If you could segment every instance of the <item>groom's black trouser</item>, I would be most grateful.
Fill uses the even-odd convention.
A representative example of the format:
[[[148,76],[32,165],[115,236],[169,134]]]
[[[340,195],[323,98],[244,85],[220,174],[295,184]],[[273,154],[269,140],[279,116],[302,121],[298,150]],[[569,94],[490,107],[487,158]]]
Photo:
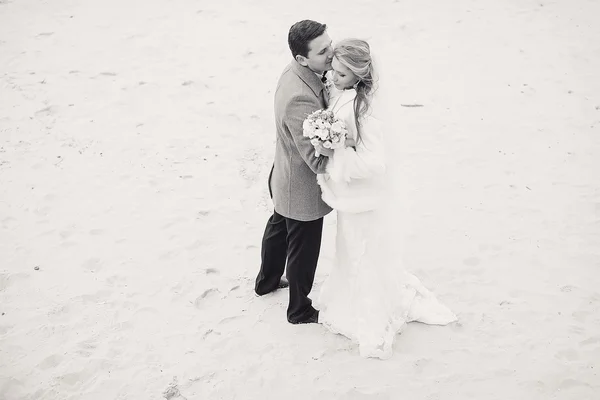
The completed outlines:
[[[262,295],[277,289],[287,263],[286,276],[289,282],[289,303],[287,311],[288,321],[292,323],[301,323],[312,317],[316,311],[312,306],[312,302],[308,297],[313,285],[316,268],[320,251],[323,223],[323,217],[313,221],[299,221],[284,217],[274,211],[273,215],[269,219],[263,236],[261,253],[262,261],[260,271],[256,280],[255,290],[257,294]]]

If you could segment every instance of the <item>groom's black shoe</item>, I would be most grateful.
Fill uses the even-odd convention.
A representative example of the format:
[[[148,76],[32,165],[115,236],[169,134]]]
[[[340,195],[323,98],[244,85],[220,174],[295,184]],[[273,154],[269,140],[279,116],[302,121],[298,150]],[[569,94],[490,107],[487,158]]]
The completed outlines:
[[[315,312],[311,317],[306,320],[297,322],[290,322],[294,324],[300,324],[315,323],[319,323],[319,310],[315,310]]]
[[[265,295],[274,291],[278,289],[283,289],[289,287],[289,283],[286,278],[282,277],[276,289],[273,290],[269,292],[263,293],[257,293],[255,290],[255,296],[258,297]]]
[[[279,289],[283,289],[289,287],[289,283],[286,278],[282,277],[279,283],[278,288]]]

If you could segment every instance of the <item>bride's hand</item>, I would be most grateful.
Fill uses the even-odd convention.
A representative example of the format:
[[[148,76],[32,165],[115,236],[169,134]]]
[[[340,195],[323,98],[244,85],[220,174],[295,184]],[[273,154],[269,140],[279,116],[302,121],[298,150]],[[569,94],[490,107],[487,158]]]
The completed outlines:
[[[357,144],[355,140],[351,138],[347,138],[345,141],[345,147],[351,147],[356,148],[356,144]]]

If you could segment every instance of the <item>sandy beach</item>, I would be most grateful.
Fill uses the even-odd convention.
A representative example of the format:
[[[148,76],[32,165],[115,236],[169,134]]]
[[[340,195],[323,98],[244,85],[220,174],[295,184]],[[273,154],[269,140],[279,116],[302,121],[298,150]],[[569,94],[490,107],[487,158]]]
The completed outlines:
[[[0,0],[0,400],[212,399],[252,399],[595,400],[600,398],[600,13],[600,2],[589,0],[424,1],[308,0],[291,4],[269,0],[154,0],[146,1]],[[356,345],[316,324],[295,326],[286,322],[287,291],[254,297],[254,280],[259,267],[261,236],[272,207],[266,183],[274,152],[273,94],[280,72],[290,60],[286,34],[293,23],[307,17],[327,24],[333,41],[352,36],[369,40],[384,63],[399,100],[392,130],[400,158],[397,224],[403,227],[403,264],[457,314],[460,321],[444,328],[411,323],[397,339],[393,359],[382,361],[360,358]],[[325,219],[323,245],[312,298],[317,298],[334,256],[335,213]]]

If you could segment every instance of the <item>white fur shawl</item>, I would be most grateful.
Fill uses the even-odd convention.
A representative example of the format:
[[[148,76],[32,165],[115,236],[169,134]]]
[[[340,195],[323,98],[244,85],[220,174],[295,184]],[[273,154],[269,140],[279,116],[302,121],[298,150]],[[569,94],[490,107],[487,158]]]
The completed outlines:
[[[361,139],[357,144],[356,149],[351,148],[337,149],[329,161],[326,169],[327,173],[316,176],[322,191],[322,198],[331,207],[343,212],[357,213],[376,209],[381,202],[381,198],[384,192],[385,155],[381,124],[378,120],[371,116],[367,116],[361,123]],[[344,120],[349,132],[349,137],[356,139],[356,127],[354,119],[353,101],[355,90],[345,90],[334,104],[333,109],[336,115]]]

